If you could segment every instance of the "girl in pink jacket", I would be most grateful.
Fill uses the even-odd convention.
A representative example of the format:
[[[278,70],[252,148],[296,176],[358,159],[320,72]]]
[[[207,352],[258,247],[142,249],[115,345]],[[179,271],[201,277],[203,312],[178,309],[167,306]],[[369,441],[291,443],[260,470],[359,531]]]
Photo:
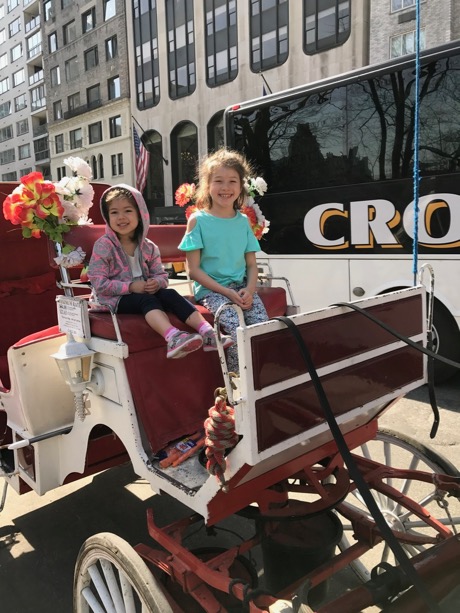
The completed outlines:
[[[93,287],[93,299],[108,310],[121,314],[142,313],[150,327],[166,339],[168,358],[180,358],[203,346],[204,352],[217,349],[214,330],[190,302],[173,289],[168,288],[168,278],[161,261],[159,249],[147,236],[149,225],[149,213],[142,194],[131,186],[120,184],[105,190],[101,199],[101,211],[106,224],[106,233],[95,242],[89,266],[88,275]],[[182,331],[172,325],[166,312],[172,312],[182,321],[194,329],[196,333]],[[233,344],[231,337],[221,337],[225,348]]]

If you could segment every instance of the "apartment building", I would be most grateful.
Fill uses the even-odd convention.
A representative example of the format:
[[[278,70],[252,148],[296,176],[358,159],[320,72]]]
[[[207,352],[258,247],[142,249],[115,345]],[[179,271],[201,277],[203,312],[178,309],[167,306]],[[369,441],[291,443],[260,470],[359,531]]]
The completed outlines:
[[[50,154],[48,146],[46,104],[43,63],[43,55],[41,31],[40,0],[0,0],[0,180],[5,181],[14,181],[33,170],[38,170],[46,177],[50,177]]]
[[[48,136],[50,145],[52,177],[58,180],[68,172],[63,160],[69,156],[77,156],[87,160],[92,168],[94,180],[115,184],[120,182],[131,183],[133,178],[133,152],[126,30],[125,0],[46,0],[42,2],[44,61],[44,72],[48,117]]]
[[[381,0],[377,2],[370,2],[370,14],[371,32],[369,50],[369,62],[373,64],[414,52],[416,48],[416,8],[417,0]],[[420,31],[420,49],[430,48],[460,38],[460,2],[456,0],[421,0],[419,5]]]

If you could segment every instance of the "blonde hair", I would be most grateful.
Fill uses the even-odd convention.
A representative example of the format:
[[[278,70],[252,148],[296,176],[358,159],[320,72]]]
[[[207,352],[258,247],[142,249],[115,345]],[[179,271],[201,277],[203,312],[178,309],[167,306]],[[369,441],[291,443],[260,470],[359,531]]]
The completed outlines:
[[[195,197],[195,204],[198,209],[210,209],[212,206],[212,200],[210,196],[210,184],[213,173],[219,168],[223,167],[233,169],[238,173],[241,183],[241,191],[233,206],[235,210],[240,209],[244,204],[247,194],[244,185],[244,180],[252,174],[252,169],[250,164],[241,153],[226,148],[222,148],[204,158],[199,167],[198,176],[198,185]]]

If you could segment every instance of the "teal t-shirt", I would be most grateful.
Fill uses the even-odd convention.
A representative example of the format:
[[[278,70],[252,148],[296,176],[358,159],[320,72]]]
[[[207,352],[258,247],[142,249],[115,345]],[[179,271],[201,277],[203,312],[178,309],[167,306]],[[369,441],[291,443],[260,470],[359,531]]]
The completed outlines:
[[[201,250],[200,265],[203,271],[220,284],[226,286],[232,283],[242,283],[246,275],[246,267],[245,254],[249,252],[256,252],[260,250],[259,242],[255,237],[250,226],[247,216],[237,211],[234,218],[224,218],[216,217],[203,210],[198,210],[193,216],[196,220],[196,224],[192,231],[185,234],[178,248],[185,251]],[[193,285],[195,299],[201,299],[210,291],[195,281]]]

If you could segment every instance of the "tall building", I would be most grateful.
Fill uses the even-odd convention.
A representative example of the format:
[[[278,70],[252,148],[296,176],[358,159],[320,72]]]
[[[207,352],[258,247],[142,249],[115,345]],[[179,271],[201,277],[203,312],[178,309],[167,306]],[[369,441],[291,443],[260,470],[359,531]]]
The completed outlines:
[[[64,163],[65,157],[78,156],[88,161],[92,168],[94,179],[109,183],[131,182],[133,175],[133,144],[132,139],[125,8],[125,0],[45,0],[42,4],[44,51],[44,66],[52,176],[58,180],[69,172]]]
[[[50,154],[48,145],[45,89],[44,80],[40,6],[39,0],[6,0],[0,3],[0,177],[2,181],[13,181],[33,170],[38,170],[46,177],[50,177]]]
[[[369,53],[369,62],[373,64],[414,52],[416,48],[416,8],[417,0],[382,0],[370,3],[370,23],[375,25],[371,29]],[[419,5],[420,31],[420,49],[430,48],[460,38],[460,3],[456,0],[421,0]]]
[[[369,0],[198,0],[128,0],[126,4],[129,46],[132,113],[144,131],[142,138],[150,152],[150,170],[145,194],[150,206],[162,206],[174,204],[174,191],[182,182],[194,180],[197,159],[223,143],[223,112],[228,105],[358,68],[368,63]]]

